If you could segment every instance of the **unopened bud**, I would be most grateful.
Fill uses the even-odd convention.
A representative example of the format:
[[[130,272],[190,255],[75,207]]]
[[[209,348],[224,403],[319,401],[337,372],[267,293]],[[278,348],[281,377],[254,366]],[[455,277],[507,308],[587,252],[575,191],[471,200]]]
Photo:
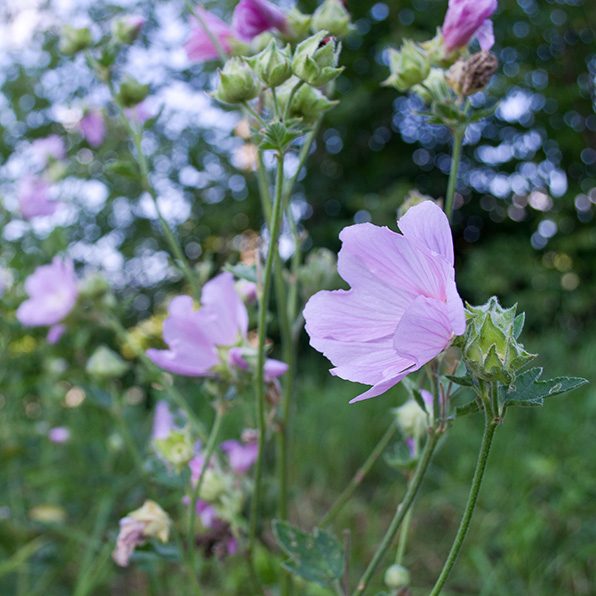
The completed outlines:
[[[59,47],[60,52],[65,55],[71,56],[94,45],[91,33],[89,29],[85,27],[81,28],[76,28],[69,25],[64,25],[62,31],[62,35]]]
[[[128,45],[134,42],[137,38],[145,22],[144,18],[139,16],[129,15],[122,18],[118,18],[112,21],[111,26],[113,37],[119,44]]]
[[[286,20],[288,29],[290,33],[290,37],[294,40],[303,40],[309,35],[312,17],[313,16],[304,14],[294,7],[286,13]]]
[[[193,458],[194,448],[194,444],[187,427],[182,429],[172,429],[165,438],[154,438],[152,443],[159,457],[174,468],[178,473]]]
[[[321,87],[337,77],[342,71],[344,67],[337,67],[341,45],[335,37],[329,36],[328,31],[321,31],[304,41],[297,46],[292,65],[293,71],[296,76],[313,87]]]
[[[278,87],[288,80],[292,75],[292,67],[290,45],[283,49],[279,49],[274,40],[271,40],[265,49],[257,55],[247,59],[246,60],[251,67],[267,87]]]
[[[392,410],[396,418],[396,422],[404,438],[409,439],[419,439],[426,433],[426,429],[429,423],[429,416],[418,404],[414,399],[410,399],[401,406]],[[424,400],[428,411],[432,413],[432,395],[427,391],[423,391]]]
[[[444,70],[440,68],[431,68],[430,72],[426,79],[420,84],[413,86],[411,90],[417,94],[428,104],[430,104],[434,101],[442,102],[451,100],[449,85],[447,83]]]
[[[332,35],[338,37],[344,37],[351,31],[351,16],[342,0],[325,0],[315,11],[312,17],[312,28],[315,32],[323,30],[327,31]]]
[[[385,571],[384,581],[387,587],[393,590],[400,590],[407,587],[410,583],[410,573],[406,568],[397,564],[393,564]]]
[[[208,503],[212,503],[218,500],[218,498],[226,492],[228,486],[222,475],[212,469],[207,469],[204,473],[199,495],[200,498]]]
[[[331,101],[322,93],[317,89],[304,85],[294,94],[290,110],[290,117],[295,117],[302,118],[305,124],[311,124],[315,122],[321,114],[339,103],[338,101]],[[292,78],[283,86],[278,90],[278,99],[283,111],[290,98],[292,89],[296,83],[296,79]]]
[[[423,82],[428,76],[430,72],[430,60],[425,51],[413,42],[405,39],[399,51],[392,48],[389,51],[389,57],[391,76],[382,83],[386,86],[392,86],[401,91],[406,91],[415,85]]]
[[[150,84],[143,84],[128,75],[123,83],[120,86],[117,97],[121,105],[126,108],[131,108],[142,102],[148,96],[150,88]]]
[[[120,377],[128,371],[129,365],[116,353],[106,346],[99,346],[94,352],[87,362],[86,366],[86,370],[89,375],[96,380],[103,381]]]
[[[219,70],[220,80],[216,91],[210,94],[216,99],[224,103],[233,104],[241,103],[255,98],[261,92],[261,86],[253,71],[243,58],[238,57],[234,57],[227,60],[224,66],[223,70]]]

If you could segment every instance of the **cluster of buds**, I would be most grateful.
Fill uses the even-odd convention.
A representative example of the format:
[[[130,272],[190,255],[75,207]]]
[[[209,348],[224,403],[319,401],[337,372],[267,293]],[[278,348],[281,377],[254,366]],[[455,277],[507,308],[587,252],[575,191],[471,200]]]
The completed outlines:
[[[523,315],[516,316],[516,306],[506,309],[502,308],[494,296],[485,305],[474,307],[467,305],[467,316],[468,320],[462,348],[464,361],[467,367],[476,378],[491,382],[501,382],[509,385],[515,381],[517,371],[525,365],[536,356],[526,351],[517,340],[522,330],[524,319]]]

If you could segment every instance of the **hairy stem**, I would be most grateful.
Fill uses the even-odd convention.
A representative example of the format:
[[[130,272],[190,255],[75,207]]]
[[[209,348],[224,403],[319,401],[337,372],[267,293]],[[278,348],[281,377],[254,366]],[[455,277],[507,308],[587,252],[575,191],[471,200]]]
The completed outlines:
[[[450,173],[445,203],[445,213],[450,221],[452,216],[454,198],[457,178],[458,167],[460,159],[462,143],[465,133],[465,129],[457,128],[453,132],[453,146]]]

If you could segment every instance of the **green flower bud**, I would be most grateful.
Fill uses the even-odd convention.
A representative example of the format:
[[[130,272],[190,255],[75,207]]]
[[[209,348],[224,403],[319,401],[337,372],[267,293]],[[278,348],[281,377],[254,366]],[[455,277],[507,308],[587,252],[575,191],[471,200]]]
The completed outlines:
[[[216,91],[210,95],[223,103],[236,104],[253,99],[258,96],[261,90],[261,86],[253,71],[243,58],[235,57],[226,61],[223,70],[219,70],[220,80]]]
[[[335,78],[342,72],[343,67],[337,67],[341,44],[333,37],[328,36],[328,31],[321,31],[304,41],[297,46],[292,65],[293,71],[297,77],[314,87],[321,87]]]
[[[208,503],[212,503],[218,500],[226,492],[228,485],[221,474],[212,469],[207,469],[204,473],[199,496],[200,498]]]
[[[296,40],[304,40],[309,35],[312,17],[311,15],[306,15],[301,12],[295,7],[294,7],[286,13],[286,20],[291,39]]]
[[[159,439],[153,438],[153,445],[160,458],[172,465],[177,472],[180,472],[182,468],[188,464],[193,457],[193,441],[190,435],[189,429],[185,427],[182,429],[172,429],[167,437]]]
[[[424,86],[420,84],[415,85],[410,89],[417,94],[428,104],[430,104],[434,101],[452,101],[448,84],[445,77],[445,73],[443,69],[433,67],[427,77],[423,82]]]
[[[410,583],[410,573],[406,568],[398,564],[394,564],[387,569],[384,576],[384,581],[387,587],[393,590],[399,590],[407,587]]]
[[[59,47],[59,51],[63,54],[68,56],[72,56],[79,52],[93,46],[93,41],[90,30],[86,27],[82,28],[76,28],[69,25],[63,25],[62,36]]]
[[[128,370],[129,366],[118,354],[106,346],[99,346],[88,360],[86,366],[87,373],[94,379],[98,381],[102,381],[120,377],[124,375]]]
[[[428,416],[421,408],[415,400],[410,399],[401,406],[392,410],[396,418],[396,422],[401,432],[403,437],[417,439],[425,435],[427,426],[429,423]]]
[[[121,83],[120,88],[118,92],[117,97],[121,105],[128,108],[133,107],[140,103],[148,96],[150,88],[149,84],[144,85],[140,83],[134,78],[127,76],[124,82]]]
[[[111,24],[112,34],[116,42],[125,45],[131,44],[137,39],[146,20],[142,17],[129,15],[128,16],[114,19]]]
[[[498,381],[510,384],[515,380],[517,370],[521,368],[537,355],[527,352],[517,340],[523,324],[523,315],[516,317],[516,306],[506,309],[502,308],[494,296],[485,305],[478,307],[467,306],[467,313],[468,322],[463,341],[463,353],[464,361],[469,370],[478,378],[488,381]]]
[[[342,37],[346,36],[351,30],[351,16],[342,0],[325,0],[314,12],[311,25],[314,32],[325,30],[329,32],[332,36]]]
[[[409,40],[404,40],[401,49],[398,51],[392,48],[389,51],[389,57],[391,74],[389,78],[384,81],[383,85],[388,86],[392,86],[401,91],[406,91],[413,86],[422,82],[426,79],[430,72],[430,61],[426,53],[417,45]]]
[[[82,280],[79,285],[79,298],[87,300],[93,300],[102,297],[110,291],[110,286],[108,281],[100,275],[96,274],[92,274]]]
[[[322,93],[318,90],[304,84],[294,95],[290,110],[290,117],[302,118],[305,124],[311,124],[315,122],[322,113],[338,104],[338,101],[331,101]],[[297,80],[293,77],[286,82],[283,86],[279,88],[277,95],[282,111],[285,112],[285,107],[290,97],[292,88],[296,85]]]
[[[286,81],[292,76],[291,53],[289,44],[285,49],[280,50],[276,45],[274,40],[271,40],[265,49],[257,55],[247,59],[246,60],[251,67],[267,87],[278,87]]]

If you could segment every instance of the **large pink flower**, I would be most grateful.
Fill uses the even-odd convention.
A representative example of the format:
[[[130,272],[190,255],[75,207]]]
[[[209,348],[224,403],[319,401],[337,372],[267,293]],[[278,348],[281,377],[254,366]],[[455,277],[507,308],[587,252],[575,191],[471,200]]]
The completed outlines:
[[[210,37],[199,22],[192,18],[193,27],[189,41],[184,46],[188,56],[191,60],[199,62],[214,60],[219,58],[218,52]],[[231,27],[216,16],[203,8],[198,7],[196,10],[211,33],[218,41],[225,53],[229,54],[231,50],[230,41],[234,39],[234,34]]]
[[[427,201],[410,209],[398,222],[402,234],[370,224],[359,224],[345,228],[340,235],[343,244],[338,259],[338,270],[343,279],[350,284],[351,290],[323,291],[313,296],[307,304],[304,313],[311,345],[326,356],[335,365],[331,373],[348,380],[373,386],[350,403],[378,396],[435,357],[447,346],[454,335],[462,335],[465,329],[464,309],[455,284],[453,246],[449,222],[442,210],[434,202]]]
[[[170,350],[148,349],[147,356],[158,366],[175,373],[187,376],[213,376],[215,367],[222,364],[242,369],[250,368],[238,348],[246,340],[248,328],[248,315],[246,307],[235,289],[234,278],[231,273],[226,272],[217,276],[205,284],[202,291],[200,308],[196,311],[191,296],[177,296],[171,300],[168,307],[169,316],[163,323],[163,338]],[[278,361],[268,359],[265,364],[265,380],[280,376],[287,370],[287,365]],[[229,348],[228,355],[220,354],[220,348]]]
[[[449,53],[456,49],[467,46],[475,35],[477,37],[483,50],[489,50],[494,43],[494,37],[492,23],[489,18],[497,8],[497,0],[449,0],[448,8],[442,28],[443,38],[446,52]]]
[[[23,217],[28,220],[35,217],[53,215],[60,204],[56,201],[51,200],[50,193],[50,183],[44,177],[31,175],[30,174],[23,177],[20,181],[18,188],[19,209]]]
[[[242,41],[249,41],[258,35],[270,29],[277,29],[284,33],[288,31],[288,27],[286,18],[283,12],[277,6],[266,0],[240,0],[233,13],[232,22],[233,30]]]
[[[78,294],[77,282],[72,261],[55,257],[51,264],[38,267],[25,281],[25,289],[30,298],[20,305],[16,313],[17,319],[24,325],[29,327],[36,326],[54,325],[64,319],[70,312],[76,303]]]

